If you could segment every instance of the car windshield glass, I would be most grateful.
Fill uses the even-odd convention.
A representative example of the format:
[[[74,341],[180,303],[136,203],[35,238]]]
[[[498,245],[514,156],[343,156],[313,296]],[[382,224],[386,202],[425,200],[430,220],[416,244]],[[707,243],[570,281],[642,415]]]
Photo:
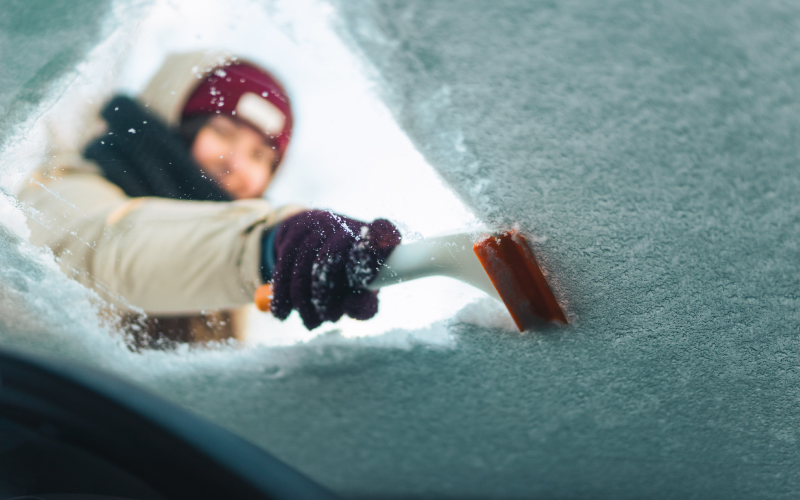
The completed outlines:
[[[800,488],[796,387],[800,323],[799,227],[800,6],[792,3],[653,2],[461,2],[189,0],[45,2],[13,2],[0,16],[4,90],[0,99],[0,346],[63,357],[120,375],[241,435],[344,497],[506,498],[541,497],[671,498],[679,497],[780,498]],[[285,229],[295,213],[305,217],[302,232]],[[264,313],[251,303],[257,289],[271,311]],[[496,249],[513,240],[514,255]]]

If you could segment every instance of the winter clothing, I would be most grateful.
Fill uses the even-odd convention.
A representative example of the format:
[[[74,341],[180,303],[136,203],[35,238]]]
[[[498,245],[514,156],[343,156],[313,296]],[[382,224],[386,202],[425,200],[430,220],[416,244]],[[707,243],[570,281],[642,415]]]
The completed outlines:
[[[275,237],[277,233],[277,227],[267,228],[263,233],[261,245],[262,252],[261,259],[261,273],[263,282],[271,282],[274,271],[277,258],[275,248]]]
[[[171,129],[157,116],[149,112],[134,100],[124,96],[116,96],[103,108],[102,115],[108,125],[108,132],[90,143],[84,152],[84,157],[94,161],[102,170],[105,177],[118,186],[130,197],[155,196],[165,198],[205,201],[232,201],[232,197],[212,179],[200,174],[200,168],[193,159],[186,144],[177,131]]]
[[[379,268],[392,251],[400,242],[401,237],[396,227],[387,220],[379,219],[369,224],[325,211],[314,210],[301,213],[286,220],[275,231],[274,245],[276,260],[273,276],[273,291],[272,314],[283,320],[296,308],[308,329],[316,328],[324,321],[338,321],[344,314],[357,319],[370,319],[377,311],[377,292],[366,290],[366,285],[376,277]]]
[[[191,142],[207,119],[221,113],[247,122],[274,143],[279,162],[291,137],[292,115],[285,93],[269,74],[243,61],[206,59],[201,55],[171,56],[137,100],[115,96],[102,110],[107,130],[86,145],[81,159],[78,146],[61,151],[21,189],[17,198],[30,209],[32,243],[50,247],[65,272],[98,292],[103,298],[126,313],[120,323],[133,336],[135,347],[162,347],[186,340],[217,340],[231,336],[238,322],[230,310],[251,303],[257,286],[274,279],[273,315],[283,320],[296,308],[309,330],[326,321],[337,321],[343,314],[366,320],[377,312],[377,293],[365,289],[401,237],[391,222],[379,219],[370,224],[322,211],[303,211],[298,207],[273,208],[262,199],[234,200],[213,180],[205,176],[191,155]],[[147,313],[147,317],[135,314],[138,309]]]
[[[188,98],[182,112],[181,124],[196,117],[218,114],[228,115],[247,122],[271,140],[277,153],[276,167],[283,155],[290,140],[293,123],[289,99],[284,89],[268,72],[242,61],[234,60],[210,73]]]
[[[34,209],[29,211],[32,243],[50,247],[66,273],[94,289],[104,298],[125,309],[140,308],[149,313],[171,315],[193,313],[201,310],[239,307],[250,302],[255,289],[263,283],[260,271],[262,230],[299,211],[299,207],[273,208],[266,200],[255,199],[226,202],[185,201],[151,197],[130,198],[118,187],[103,177],[96,165],[76,156],[58,155],[47,169],[41,171],[18,193],[18,199],[25,205]]]
[[[108,145],[95,142],[86,149],[88,158],[81,158],[82,144],[56,145],[48,160],[20,190],[16,196],[28,210],[32,243],[50,247],[65,274],[94,289],[101,297],[126,314],[145,311],[151,318],[128,322],[142,330],[182,317],[187,325],[204,310],[231,310],[251,303],[255,289],[261,285],[262,233],[283,219],[302,210],[298,207],[273,208],[266,200],[252,199],[227,202],[190,200],[221,200],[212,183],[186,177],[191,158],[176,145],[176,133],[157,131],[158,120],[145,119],[126,130],[123,122],[140,111],[120,101],[121,119],[117,120],[109,107],[103,115],[110,117],[109,129],[102,133]],[[176,131],[186,97],[198,83],[197,71],[209,71],[226,61],[203,53],[171,56],[138,99],[150,113]],[[138,177],[164,175],[166,188]],[[166,174],[170,162],[179,164],[182,172]],[[222,320],[227,329],[235,322]],[[211,332],[213,339],[221,335]]]

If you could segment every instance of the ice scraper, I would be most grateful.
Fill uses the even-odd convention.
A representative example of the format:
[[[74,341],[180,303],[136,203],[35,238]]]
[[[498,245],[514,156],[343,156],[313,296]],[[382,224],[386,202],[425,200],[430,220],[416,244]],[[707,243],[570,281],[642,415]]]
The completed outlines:
[[[504,303],[520,331],[526,331],[545,322],[558,321],[566,324],[567,320],[548,284],[525,238],[517,231],[511,231],[498,235],[482,236],[476,243],[470,233],[462,233],[435,237],[397,246],[368,287],[375,290],[384,287],[420,278],[434,276],[447,276],[472,285]],[[258,308],[263,311],[269,311],[272,289],[266,284],[256,292],[255,301]]]

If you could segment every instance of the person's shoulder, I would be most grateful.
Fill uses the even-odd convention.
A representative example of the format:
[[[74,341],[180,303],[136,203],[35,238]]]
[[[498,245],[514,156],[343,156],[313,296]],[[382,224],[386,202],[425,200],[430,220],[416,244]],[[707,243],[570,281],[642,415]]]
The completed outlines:
[[[30,172],[26,179],[19,183],[15,190],[15,195],[19,198],[23,198],[32,191],[37,191],[42,189],[58,191],[63,187],[74,185],[89,185],[121,192],[118,187],[108,182],[97,165],[76,153],[61,153],[54,155],[48,155],[37,168]]]
[[[59,173],[66,176],[71,175],[91,175],[103,177],[100,167],[92,161],[88,160],[75,151],[68,153],[62,153],[54,157],[54,161],[51,162],[47,168],[53,173]]]

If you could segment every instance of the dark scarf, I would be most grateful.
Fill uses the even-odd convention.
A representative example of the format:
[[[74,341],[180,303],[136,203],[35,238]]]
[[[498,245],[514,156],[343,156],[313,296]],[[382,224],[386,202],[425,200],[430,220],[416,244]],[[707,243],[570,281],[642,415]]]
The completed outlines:
[[[219,201],[232,201],[231,197],[214,181],[204,175],[192,157],[187,143],[178,132],[170,128],[160,119],[130,98],[123,96],[115,96],[100,113],[108,125],[108,132],[91,142],[84,151],[83,156],[97,163],[107,179],[117,185],[130,197],[150,196],[186,200]]]

